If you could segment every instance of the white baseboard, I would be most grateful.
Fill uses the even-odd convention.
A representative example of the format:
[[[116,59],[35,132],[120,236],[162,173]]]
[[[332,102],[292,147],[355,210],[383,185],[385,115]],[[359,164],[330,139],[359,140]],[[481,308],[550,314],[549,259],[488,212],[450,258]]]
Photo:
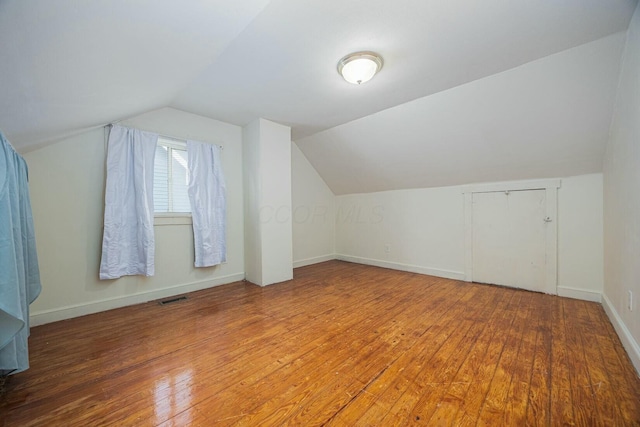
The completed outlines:
[[[602,294],[599,292],[561,286],[557,286],[557,295],[559,296],[595,302],[601,303],[602,299]]]
[[[464,280],[465,277],[464,272],[460,272],[431,268],[399,263],[387,261],[351,256],[342,254],[336,254],[335,258],[339,260],[361,264],[376,266],[386,268],[403,271],[416,273],[458,280]]]
[[[607,296],[603,293],[602,297],[603,303],[603,307],[614,327],[622,343],[638,374],[640,374],[640,347],[624,323],[622,319]]]
[[[332,260],[336,259],[336,255],[334,254],[330,254],[326,255],[310,258],[300,260],[296,261],[293,262],[293,267],[296,268],[305,266],[315,264]]]
[[[30,313],[30,326],[36,326],[86,315],[150,301],[195,291],[243,280],[245,276],[244,272],[212,279],[188,283],[167,288],[155,290],[129,295],[96,301],[83,304],[79,304],[53,309]]]

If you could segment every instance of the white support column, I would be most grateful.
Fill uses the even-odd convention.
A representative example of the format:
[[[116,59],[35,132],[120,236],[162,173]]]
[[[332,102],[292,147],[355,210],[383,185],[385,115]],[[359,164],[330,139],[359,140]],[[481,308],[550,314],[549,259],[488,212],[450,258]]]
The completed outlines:
[[[248,281],[263,286],[293,279],[291,172],[291,145],[290,128],[264,119],[258,119],[243,128],[243,157],[245,200],[245,273]]]

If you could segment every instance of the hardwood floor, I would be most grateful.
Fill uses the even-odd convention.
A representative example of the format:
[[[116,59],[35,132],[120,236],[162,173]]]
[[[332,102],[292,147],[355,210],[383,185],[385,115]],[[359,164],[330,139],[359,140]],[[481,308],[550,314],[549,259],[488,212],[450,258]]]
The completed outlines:
[[[148,303],[32,328],[30,370],[10,377],[0,409],[0,426],[111,426],[331,425],[340,426],[363,425],[596,425],[611,426],[640,425],[640,381],[600,304],[493,286],[474,284],[333,261],[297,269],[293,281],[264,288],[241,282],[192,293],[187,300],[168,305]]]

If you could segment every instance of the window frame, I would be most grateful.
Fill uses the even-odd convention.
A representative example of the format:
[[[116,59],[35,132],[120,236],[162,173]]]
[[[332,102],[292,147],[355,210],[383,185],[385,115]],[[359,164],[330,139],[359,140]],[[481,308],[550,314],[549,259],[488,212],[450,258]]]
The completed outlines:
[[[154,207],[154,225],[188,225],[192,224],[192,212],[156,212]],[[166,147],[171,150],[187,151],[186,140],[182,140],[163,136],[159,136],[156,145]],[[168,195],[168,203],[169,207],[172,207],[173,197],[172,191],[170,189],[173,183],[173,168],[171,160],[172,156],[171,153],[168,153],[167,171],[168,183],[167,181]]]

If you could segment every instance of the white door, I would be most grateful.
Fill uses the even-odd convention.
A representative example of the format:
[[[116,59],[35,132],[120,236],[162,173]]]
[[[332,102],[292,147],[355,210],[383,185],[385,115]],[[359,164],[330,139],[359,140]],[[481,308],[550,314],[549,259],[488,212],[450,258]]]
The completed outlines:
[[[545,220],[546,206],[546,190],[532,190],[474,193],[472,197],[473,233],[472,242],[473,282],[496,284],[544,292],[546,275],[546,224]]]

